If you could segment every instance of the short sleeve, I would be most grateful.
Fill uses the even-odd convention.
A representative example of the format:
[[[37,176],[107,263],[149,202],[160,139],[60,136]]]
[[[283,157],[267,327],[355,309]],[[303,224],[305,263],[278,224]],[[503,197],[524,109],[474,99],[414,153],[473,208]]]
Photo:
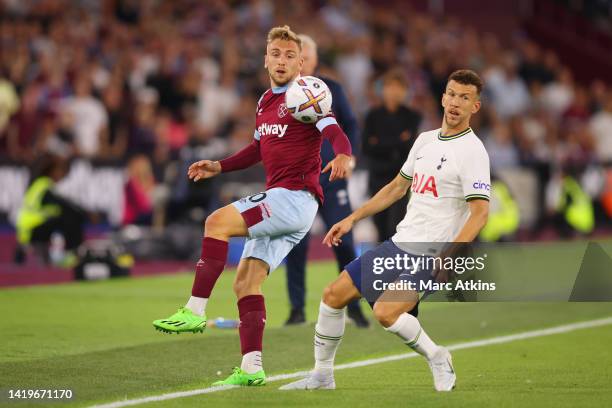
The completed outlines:
[[[475,199],[482,199],[489,200],[491,187],[490,178],[490,166],[489,157],[483,145],[479,144],[477,148],[473,149],[462,159],[460,166],[460,177],[465,200],[468,201]]]
[[[400,169],[400,175],[411,182],[413,178],[415,159],[417,150],[423,145],[423,139],[422,134],[419,134],[416,139],[412,147],[409,152],[407,159]]]
[[[261,136],[258,130],[256,129],[253,136],[255,140],[260,141],[260,138]]]
[[[415,157],[415,149],[414,148],[410,150],[410,151],[407,159],[402,166],[400,170],[400,175],[406,179],[410,181],[412,181],[413,177]]]

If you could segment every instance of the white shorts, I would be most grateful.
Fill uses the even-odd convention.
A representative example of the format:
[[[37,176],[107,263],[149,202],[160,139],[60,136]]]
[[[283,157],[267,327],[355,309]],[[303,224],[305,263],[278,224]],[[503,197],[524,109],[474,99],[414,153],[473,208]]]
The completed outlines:
[[[313,194],[305,190],[292,190],[278,187],[238,200],[231,204],[238,209],[247,224],[249,233],[241,258],[257,258],[267,263],[269,267],[269,273],[276,269],[289,252],[297,245],[310,229],[318,210],[318,203]]]

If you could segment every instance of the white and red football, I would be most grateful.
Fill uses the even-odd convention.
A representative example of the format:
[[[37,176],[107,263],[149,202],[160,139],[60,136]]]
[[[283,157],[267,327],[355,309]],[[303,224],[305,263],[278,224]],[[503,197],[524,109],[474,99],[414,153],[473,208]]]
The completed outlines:
[[[332,94],[328,87],[321,79],[311,76],[300,76],[290,84],[285,95],[285,101],[287,109],[296,120],[305,123],[314,123],[326,116],[331,112],[332,102]]]

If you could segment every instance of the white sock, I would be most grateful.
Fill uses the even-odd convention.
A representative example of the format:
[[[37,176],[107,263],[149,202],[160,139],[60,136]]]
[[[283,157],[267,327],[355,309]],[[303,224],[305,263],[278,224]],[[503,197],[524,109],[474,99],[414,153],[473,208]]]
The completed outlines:
[[[438,347],[423,330],[417,318],[407,313],[402,313],[393,325],[385,329],[388,331],[394,333],[404,340],[405,344],[428,359],[432,359],[438,348]]]
[[[262,358],[262,351],[253,351],[245,354],[242,359],[241,368],[244,371],[249,374],[253,374],[263,369]]]
[[[192,311],[195,314],[199,316],[203,316],[205,311],[208,300],[208,298],[204,298],[191,296],[186,305],[186,307]]]
[[[318,319],[315,329],[314,345],[315,365],[314,370],[315,374],[328,376],[333,373],[334,358],[342,338],[345,326],[345,316],[344,309],[336,309],[327,305],[321,300]]]

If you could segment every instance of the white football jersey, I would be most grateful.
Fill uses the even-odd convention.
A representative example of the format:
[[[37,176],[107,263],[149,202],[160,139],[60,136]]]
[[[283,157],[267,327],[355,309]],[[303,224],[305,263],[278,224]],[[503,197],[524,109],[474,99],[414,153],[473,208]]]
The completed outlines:
[[[396,233],[391,239],[396,243],[452,242],[458,234],[469,216],[469,207],[467,201],[474,199],[489,199],[491,189],[489,158],[483,144],[470,127],[464,131],[454,135],[442,136],[439,129],[422,133],[416,140],[400,172],[401,176],[412,181],[410,198],[404,219],[398,224]],[[408,247],[420,252],[420,246],[410,244]]]

